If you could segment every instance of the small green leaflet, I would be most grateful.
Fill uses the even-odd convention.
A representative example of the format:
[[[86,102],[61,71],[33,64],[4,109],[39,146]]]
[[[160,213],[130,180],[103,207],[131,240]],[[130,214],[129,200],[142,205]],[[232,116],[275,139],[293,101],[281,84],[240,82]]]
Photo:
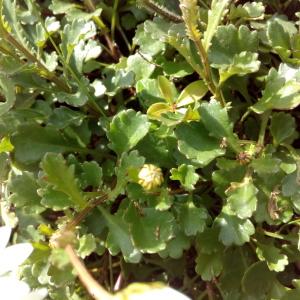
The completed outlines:
[[[227,202],[230,208],[239,218],[244,219],[250,218],[256,209],[257,201],[256,195],[258,190],[254,185],[251,177],[245,177],[242,183],[232,183],[227,193],[228,199],[227,197]]]
[[[178,148],[180,152],[197,164],[204,166],[210,163],[214,159],[219,156],[223,155],[226,152],[221,148],[219,140],[210,136],[209,133],[201,122],[191,122],[189,123],[183,123],[177,126],[175,133],[178,140]]]
[[[138,113],[130,109],[131,110],[125,110],[117,114],[113,119],[110,125],[109,130],[107,134],[109,139],[111,142],[110,147],[119,155],[124,152],[126,152],[133,148],[143,137],[147,134],[150,127],[150,123],[148,122],[147,117],[139,112]]]
[[[69,196],[69,198],[77,208],[83,208],[86,206],[86,202],[78,185],[77,180],[74,173],[74,166],[67,166],[66,162],[61,154],[47,153],[42,161],[41,166],[44,171],[46,175],[45,180],[51,184],[56,191],[62,192]]]

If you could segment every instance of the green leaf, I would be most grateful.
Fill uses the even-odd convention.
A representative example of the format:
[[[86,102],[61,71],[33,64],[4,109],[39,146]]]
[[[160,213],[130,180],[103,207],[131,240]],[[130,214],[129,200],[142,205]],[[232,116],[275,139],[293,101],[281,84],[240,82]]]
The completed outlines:
[[[111,142],[110,146],[119,156],[123,152],[129,151],[131,149],[147,134],[151,124],[147,121],[147,117],[139,112],[138,113],[130,109],[131,110],[125,110],[117,114],[113,119],[110,124],[109,132],[107,133],[108,137]]]
[[[196,207],[192,201],[190,201],[180,206],[178,216],[181,228],[187,236],[192,236],[197,234],[203,232],[206,226],[206,222],[208,218],[208,214],[206,209],[203,207]]]
[[[164,50],[166,46],[161,40],[157,39],[152,39],[150,35],[145,31],[144,26],[145,28],[145,22],[144,24],[137,26],[136,32],[134,37],[133,40],[134,44],[139,45],[140,47],[139,51],[140,50],[143,54],[153,56]]]
[[[251,296],[255,299],[266,299],[266,294],[270,291],[275,280],[276,273],[269,271],[266,262],[256,262],[249,267],[246,271],[242,280],[242,289],[247,295]]]
[[[96,244],[95,237],[91,234],[84,234],[86,235],[82,235],[79,239],[79,247],[78,252],[79,256],[83,259],[88,256],[96,250]]]
[[[267,174],[274,174],[279,172],[281,160],[277,158],[272,157],[268,155],[269,156],[261,157],[257,158],[251,161],[251,165],[255,171],[256,172],[261,176],[263,176]]]
[[[74,166],[67,166],[66,162],[61,154],[47,153],[44,157],[41,163],[41,166],[44,171],[46,175],[45,180],[51,184],[56,191],[62,192],[69,196],[69,198],[77,208],[84,208],[86,205],[86,201],[83,196],[81,191],[78,186],[76,178],[74,174]]]
[[[195,55],[197,52],[193,43],[186,37],[185,28],[184,24],[171,24],[161,18],[155,18],[154,21],[146,21],[144,25],[145,27],[145,32],[149,34],[153,40],[159,40],[167,43],[176,49],[185,59],[195,71],[199,74],[201,74],[201,61],[198,55]]]
[[[162,97],[170,104],[174,103],[177,95],[177,91],[175,85],[166,78],[167,77],[162,76],[158,76],[158,84]]]
[[[6,26],[6,30],[10,32],[15,39],[28,51],[33,53],[36,51],[32,43],[28,43],[31,41],[27,32],[19,21],[18,9],[17,5],[17,1],[3,0],[0,2],[1,12],[4,15],[1,15],[1,21],[7,22],[5,28]]]
[[[9,181],[9,189],[11,193],[10,198],[9,196],[9,201],[15,205],[15,207],[23,207],[29,212],[36,213],[41,212],[45,209],[40,205],[41,199],[36,191],[39,189],[39,185],[37,184],[36,179],[32,173],[24,172],[20,175],[12,176]]]
[[[201,80],[199,80],[191,83],[183,89],[176,101],[176,107],[181,107],[186,105],[195,103],[204,97],[208,91],[207,85]]]
[[[161,94],[159,89],[157,80],[153,79],[141,79],[143,80],[139,80],[136,84],[136,89],[137,95],[140,101],[140,103],[144,108],[148,108],[150,105],[158,102],[162,102],[164,100],[161,98]]]
[[[93,186],[91,187],[97,188],[101,186],[102,184],[102,176],[103,174],[102,169],[98,164],[96,161],[87,161],[82,164],[82,171],[83,171],[80,177],[81,181],[82,182],[84,187]]]
[[[230,208],[239,218],[243,219],[250,218],[256,209],[257,203],[256,193],[257,195],[258,189],[254,185],[251,177],[245,177],[242,183],[231,183],[231,187],[228,189],[227,196],[228,194],[227,202]]]
[[[111,242],[115,245],[121,250],[125,260],[132,263],[138,263],[141,258],[141,254],[139,250],[137,250],[133,244],[131,236],[128,225],[120,216],[116,215],[112,215],[108,213],[105,209],[100,206],[98,208],[101,212],[106,221],[107,225],[109,229],[109,233]]]
[[[71,21],[81,19],[87,21],[94,18],[94,17],[98,17],[101,15],[102,9],[101,7],[97,8],[91,12],[87,12],[83,10],[82,9],[83,8],[75,4],[76,7],[72,7],[66,11],[66,12],[65,16],[67,20],[71,22]],[[59,1],[61,2],[62,1],[58,0]],[[65,3],[64,1],[63,3]],[[80,7],[81,9],[79,9]],[[79,8],[76,8],[77,7]]]
[[[49,123],[59,129],[64,129],[69,126],[73,125],[76,126],[80,126],[86,117],[83,113],[79,112],[63,106],[58,108],[54,109],[49,119]]]
[[[294,117],[289,114],[282,112],[276,112],[278,113],[273,113],[271,119],[270,130],[273,137],[273,142],[275,146],[279,146],[278,145],[295,136],[296,136],[296,122]]]
[[[111,66],[111,67],[104,70],[102,74],[105,74],[105,79],[104,77],[103,82],[106,88],[106,95],[111,96],[117,95],[115,94],[122,89],[130,87],[134,84],[134,74],[132,71],[128,71],[124,69],[118,69],[113,67],[115,66]]]
[[[191,75],[194,71],[192,67],[190,65],[186,60],[172,61],[165,60],[165,58],[164,57],[160,58],[162,61],[162,62],[159,60],[156,61],[159,62],[162,67],[164,71],[164,74],[173,78],[182,78],[188,75]]]
[[[78,8],[78,5],[61,0],[53,0],[50,2],[52,2],[50,6],[49,7],[55,15],[56,14],[63,14],[67,13],[70,9],[74,8]]]
[[[267,36],[271,46],[275,51],[275,52],[279,54],[283,60],[284,61],[289,62],[289,58],[291,54],[291,50],[292,40],[288,28],[285,28],[279,18],[275,17],[273,18],[267,22]]]
[[[203,253],[199,252],[197,256],[196,261],[196,265],[195,269],[197,273],[201,276],[202,280],[207,281],[209,281],[216,277],[221,273],[223,266],[222,257],[223,259],[223,253],[221,252],[217,252],[210,254]]]
[[[205,51],[207,52],[210,47],[211,43],[211,41],[222,19],[225,15],[227,11],[227,8],[230,2],[230,0],[213,0],[211,5],[211,9],[208,13],[208,22],[206,30],[204,33],[203,44]]]
[[[178,126],[175,131],[176,136],[178,139],[178,148],[180,152],[197,164],[204,166],[208,164],[217,157],[222,155],[226,152],[220,147],[220,141],[214,138],[209,136],[209,133],[201,122],[191,122],[189,123],[183,123]]]
[[[264,16],[265,8],[262,2],[257,2],[253,1],[255,2],[246,2],[245,4],[241,4],[237,6],[234,6],[234,4],[231,5],[229,15],[228,13],[228,18],[231,20],[239,19],[241,18],[247,20],[253,20],[262,19]]]
[[[238,140],[236,136],[233,132],[233,125],[229,118],[226,108],[222,108],[219,102],[213,99],[209,102],[203,102],[200,106],[199,110],[202,121],[209,132],[211,136],[221,139],[226,138],[228,143],[234,150],[238,152],[240,151],[240,147],[238,143]]]
[[[133,241],[134,245],[143,253],[156,253],[165,249],[167,245],[166,242],[170,240],[173,236],[174,220],[174,216],[170,212],[166,211],[158,211],[152,208],[144,208],[140,214],[134,206],[135,205],[131,205],[128,210],[125,217],[126,221],[130,224],[129,226]]]
[[[174,238],[167,242],[167,246],[165,250],[164,250],[158,253],[162,258],[166,258],[168,256],[174,259],[179,259],[183,254],[184,250],[188,250],[190,246],[190,239],[181,231],[177,228],[174,232]]]
[[[291,44],[290,43],[290,38],[289,34],[285,30],[283,26],[282,26],[275,18],[270,20],[267,24],[267,34],[270,41],[272,47],[276,49],[277,47],[286,49],[290,49]]]
[[[155,65],[151,63],[148,63],[152,61],[152,57],[148,55],[144,54],[143,57],[138,53],[135,54],[130,56],[129,56],[127,60],[127,69],[126,69],[128,72],[132,71],[135,75],[135,80],[137,81],[141,79],[149,78],[153,72],[155,68]]]
[[[195,171],[195,167],[191,165],[181,164],[177,169],[173,168],[170,171],[172,175],[169,177],[173,180],[179,180],[182,185],[186,190],[190,190],[190,191],[194,189],[194,185],[196,184],[200,177]]]
[[[41,197],[42,197],[41,202],[41,204],[48,208],[50,208],[54,210],[55,211],[59,211],[64,210],[68,208],[73,205],[73,203],[70,199],[68,195],[62,192],[54,190],[52,187],[48,187],[44,189],[40,189],[38,192]]]
[[[15,89],[14,85],[11,79],[8,77],[0,73],[0,100],[1,98],[0,107],[0,116],[4,115],[6,113],[12,108],[15,103],[16,100]],[[2,101],[1,97],[1,93],[3,95],[6,101]]]
[[[34,163],[39,162],[42,158],[47,152],[64,153],[79,150],[79,151],[84,150],[79,145],[72,140],[65,137],[62,133],[55,129],[51,127],[42,127],[38,125],[26,125],[24,124],[18,128],[18,131],[11,137],[11,141],[14,147],[14,152],[16,160],[22,163],[26,164],[30,164]]]
[[[245,271],[248,265],[248,256],[247,249],[243,248],[236,248],[232,247],[225,250],[223,262],[223,270],[221,275],[219,279],[220,288],[224,294],[229,294],[235,291],[240,292],[241,281]],[[230,296],[227,298],[230,299]]]
[[[9,139],[10,138],[4,137],[3,137],[0,142],[0,153],[7,152],[11,152],[14,148]]]
[[[70,263],[70,259],[69,259],[68,255],[64,249],[57,248],[52,250],[50,256],[49,255],[49,260],[53,266],[57,267],[57,268],[62,270],[66,268]]]
[[[300,172],[299,165],[297,169],[295,172],[294,172],[285,176],[283,179],[282,184],[282,192],[283,196],[287,196],[288,197],[293,195],[297,193],[298,190],[299,192],[300,180]]]
[[[59,102],[68,104],[69,105],[75,107],[80,107],[87,103],[89,99],[88,96],[89,89],[88,84],[89,84],[88,80],[84,77],[82,77],[78,86],[77,91],[73,93],[69,93],[61,92],[57,93],[57,97]]]
[[[147,112],[147,116],[152,119],[156,119],[162,121],[164,117],[160,115],[173,111],[172,110],[172,108],[169,104],[162,102],[158,102],[153,104],[148,108]]]
[[[281,64],[278,71],[272,68],[266,78],[266,86],[263,92],[263,96],[259,99],[257,103],[250,108],[255,112],[260,114],[268,110],[275,109],[284,110],[288,110],[292,109],[296,107],[300,104],[300,82],[299,69],[285,64]]]
[[[123,194],[126,186],[129,181],[134,181],[135,183],[138,179],[138,173],[142,167],[145,161],[144,157],[140,156],[136,150],[133,151],[131,151],[128,155],[126,152],[121,155],[120,162],[117,168],[116,169],[117,183],[113,190],[109,193],[109,199],[112,201],[121,194]]]
[[[220,242],[219,239],[219,229],[216,225],[212,227],[206,227],[203,232],[199,233],[196,238],[196,246],[198,250],[202,253],[211,254],[215,252],[217,252],[224,247]]]
[[[243,25],[238,28],[231,24],[230,25],[218,27],[217,31],[212,41],[212,45],[209,52],[209,57],[212,67],[219,69],[221,83],[233,75],[240,75],[242,76],[257,71],[260,65],[256,52],[258,51],[258,37],[256,31],[250,31],[247,27]]]
[[[258,243],[256,250],[257,255],[260,260],[262,261],[266,261],[267,264],[270,271],[280,272],[284,271],[286,265],[287,267],[288,263],[288,257],[284,254],[282,254],[280,249],[269,243],[267,244]]]
[[[219,216],[215,220],[215,224],[220,228],[220,232],[219,237],[222,242],[225,246],[229,246],[233,244],[238,245],[242,245],[250,240],[250,236],[254,234],[255,230],[254,226],[249,219],[244,219],[246,220],[241,219],[236,216],[225,207]]]
[[[253,73],[259,70],[260,65],[260,61],[258,59],[258,54],[244,51],[240,53],[235,55],[233,59],[232,64],[230,65],[225,69],[220,71],[220,83],[224,82],[233,75],[244,76],[250,73]]]
[[[140,154],[146,158],[147,163],[156,164],[161,167],[170,168],[175,164],[174,156],[173,158],[172,154],[176,145],[176,141],[174,137],[166,136],[160,138],[158,132],[150,132],[147,136],[140,141],[136,147]]]
[[[232,182],[238,182],[242,181],[245,176],[246,172],[246,168],[242,165],[237,162],[238,161],[221,158],[217,160],[217,165],[219,169],[213,172],[212,177],[214,184],[216,193],[222,197],[226,196],[225,192]]]

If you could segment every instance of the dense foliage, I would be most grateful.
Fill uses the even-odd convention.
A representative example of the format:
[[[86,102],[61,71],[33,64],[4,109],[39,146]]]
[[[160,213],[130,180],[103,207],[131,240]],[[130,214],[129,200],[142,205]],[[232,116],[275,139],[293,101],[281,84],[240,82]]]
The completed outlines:
[[[19,276],[33,289],[47,288],[49,299],[91,299],[87,291],[77,278],[64,247],[70,244],[99,284],[111,293],[125,287],[130,283],[161,281],[195,299],[261,300],[268,299],[289,300],[300,299],[300,153],[299,149],[300,57],[299,1],[266,0],[262,1],[196,0],[145,1],[121,0],[94,1],[48,0],[0,0],[0,167],[2,224],[15,227],[12,243],[30,242],[34,250],[19,271]]]

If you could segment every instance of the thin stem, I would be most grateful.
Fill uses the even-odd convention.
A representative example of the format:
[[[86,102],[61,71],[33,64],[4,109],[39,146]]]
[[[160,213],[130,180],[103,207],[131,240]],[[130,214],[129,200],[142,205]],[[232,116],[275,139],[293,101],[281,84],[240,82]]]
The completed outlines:
[[[204,80],[208,88],[215,98],[220,102],[223,107],[225,107],[226,103],[221,90],[220,86],[215,84],[212,76],[212,72],[210,67],[207,53],[204,47],[201,39],[201,35],[202,35],[198,29],[197,19],[197,15],[193,9],[199,9],[196,2],[190,7],[185,5],[183,0],[180,5],[183,17],[186,27],[187,36],[193,41],[197,49],[198,54],[201,60],[203,68],[203,74],[200,73],[200,75]]]
[[[93,12],[91,11],[95,11],[95,6],[92,0],[84,0],[84,2],[85,6],[89,9],[89,11]]]
[[[183,21],[182,17],[172,12],[165,7],[162,6],[151,0],[139,0],[140,4],[150,11],[155,13],[161,16],[170,21],[177,23],[182,23]]]
[[[274,238],[282,240],[285,240],[285,237],[282,235],[274,232],[270,232],[265,230],[263,230],[264,235]]]
[[[128,39],[127,38],[127,37],[124,31],[121,26],[117,24],[116,27],[120,33],[130,53],[132,52],[132,48]]]
[[[207,295],[208,294],[206,288],[198,297],[196,300],[200,300],[204,299]]]
[[[40,21],[40,22],[48,37],[52,45],[60,58],[63,65],[70,73],[73,78],[81,88],[83,90],[84,90],[89,100],[88,105],[97,112],[101,114],[104,118],[108,118],[107,117],[104,111],[97,104],[93,99],[85,85],[83,85],[81,81],[66,60],[62,52],[56,44],[52,37],[48,31],[43,21],[39,15]],[[90,0],[89,3],[92,4],[92,1]],[[35,4],[30,0],[33,5]],[[70,92],[70,88],[69,91],[67,92]]]
[[[108,34],[109,30],[108,28],[99,16],[93,16],[92,19],[103,33],[104,35],[104,37],[108,46],[108,48],[104,46],[104,48],[110,55],[113,59],[117,61],[119,57],[118,58],[118,54],[115,49],[115,46],[110,37]],[[92,12],[95,11],[96,8],[92,0],[84,0],[84,3],[88,10]]]
[[[300,157],[296,150],[290,145],[288,144],[283,143],[282,146],[286,148],[290,153],[294,160],[300,163]],[[299,167],[300,169],[300,166]]]
[[[204,68],[204,74],[206,83],[208,87],[211,92],[215,97],[221,103],[224,108],[226,104],[226,103],[220,88],[215,85],[213,80],[212,78],[211,69],[209,65],[207,54],[204,48],[202,43],[199,39],[195,37],[194,42]]]
[[[113,10],[112,14],[111,23],[111,38],[114,42],[115,38],[115,30],[117,18],[117,11],[119,3],[119,0],[114,0]]]
[[[283,225],[279,230],[279,232],[280,232],[288,226],[295,224],[298,224],[296,225],[300,226],[300,218],[296,218],[298,219],[295,219]]]
[[[59,78],[53,73],[48,70],[40,60],[39,60],[33,55],[9,33],[7,32],[4,37],[7,41],[17,49],[30,61],[34,63],[36,63],[42,74],[41,75],[47,79],[52,81],[53,82],[62,90],[66,92],[70,92],[70,88],[66,85],[66,83]]]
[[[108,195],[106,194],[105,194],[91,202],[76,215],[66,226],[66,230],[71,230],[77,226],[89,213],[89,212],[97,206],[101,204],[106,200],[108,199]]]
[[[258,140],[258,146],[263,146],[264,144],[265,135],[269,119],[271,112],[272,111],[265,111],[267,112],[263,113],[262,118],[260,130]]]
[[[114,290],[114,286],[113,273],[112,258],[110,254],[108,254],[109,258],[109,271],[110,287],[110,291],[113,292]]]
[[[71,263],[76,271],[77,271],[79,279],[86,288],[89,293],[94,299],[99,300],[109,300],[113,299],[113,296],[106,291],[91,275],[88,271],[83,263],[77,255],[75,251],[72,246],[69,244],[65,247],[65,250],[69,258]]]

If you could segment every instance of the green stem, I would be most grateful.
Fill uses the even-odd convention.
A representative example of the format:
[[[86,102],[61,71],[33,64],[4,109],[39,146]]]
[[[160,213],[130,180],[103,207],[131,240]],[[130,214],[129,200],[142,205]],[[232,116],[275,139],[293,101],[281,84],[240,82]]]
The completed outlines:
[[[84,4],[88,9],[88,10],[92,12],[93,11],[95,11],[95,6],[92,0],[84,0],[84,2],[83,0]]]
[[[114,42],[115,38],[115,30],[117,18],[117,11],[119,3],[119,0],[114,0],[113,10],[112,14],[111,23],[111,38]]]
[[[155,13],[168,20],[177,23],[182,23],[183,21],[182,17],[170,11],[166,8],[162,6],[151,0],[139,0],[140,4],[150,11]]]
[[[263,231],[264,235],[274,238],[282,240],[285,240],[285,237],[282,235],[277,233],[271,232],[264,230]]]
[[[200,300],[204,299],[207,295],[207,293],[208,295],[207,290],[204,290],[198,297],[196,300]]]
[[[90,211],[96,207],[101,204],[108,199],[108,195],[106,194],[101,194],[103,195],[91,201],[69,222],[68,222],[65,228],[65,230],[73,230],[76,226],[80,224],[80,223],[90,212]]]
[[[96,24],[102,32],[107,43],[108,47],[108,48],[104,46],[104,48],[110,55],[113,59],[117,61],[118,60],[118,56],[116,53],[114,44],[108,34],[109,30],[108,28],[99,16],[93,16],[92,19]],[[96,8],[92,0],[84,0],[84,3],[88,10],[92,12],[95,11]]]
[[[294,160],[300,163],[300,157],[296,150],[290,145],[288,144],[283,143],[285,144],[282,144],[282,146],[286,148],[290,153]]]
[[[212,77],[211,69],[209,65],[207,54],[204,48],[202,43],[199,39],[195,37],[194,42],[204,68],[204,78],[208,87],[210,91],[221,104],[224,108],[225,107],[226,103],[221,90],[218,86],[215,85],[213,80]]]
[[[187,30],[188,34],[187,34],[189,38],[193,41],[197,49],[197,51],[202,63],[204,71],[203,74],[204,75],[200,74],[203,78],[210,92],[214,95],[215,99],[219,101],[224,108],[226,103],[220,87],[220,86],[215,84],[212,76],[212,72],[210,67],[207,53],[202,43],[201,36],[200,32],[198,31],[197,24],[193,24],[195,20],[196,23],[196,19],[191,21],[190,19],[194,12],[191,11],[191,8],[188,8],[183,5],[180,5],[182,11],[183,17]]]
[[[300,218],[296,218],[298,219],[295,219],[283,225],[279,230],[279,232],[280,232],[288,226],[296,224],[299,226],[300,226]]]
[[[128,40],[124,31],[121,26],[117,24],[116,27],[120,33],[130,53],[132,53],[132,48]]]
[[[265,135],[269,119],[271,112],[272,111],[267,111],[263,113],[262,118],[260,130],[258,140],[258,146],[263,146],[264,144]]]

